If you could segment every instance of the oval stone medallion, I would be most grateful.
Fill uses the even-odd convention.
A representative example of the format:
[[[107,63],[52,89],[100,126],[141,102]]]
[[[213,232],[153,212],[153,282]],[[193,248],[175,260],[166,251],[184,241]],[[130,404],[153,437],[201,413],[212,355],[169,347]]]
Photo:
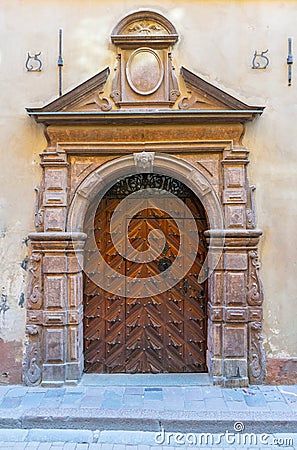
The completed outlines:
[[[162,62],[158,54],[149,48],[140,48],[132,53],[128,61],[126,68],[127,80],[132,90],[141,95],[148,95],[154,93],[159,87],[163,78],[163,67]]]

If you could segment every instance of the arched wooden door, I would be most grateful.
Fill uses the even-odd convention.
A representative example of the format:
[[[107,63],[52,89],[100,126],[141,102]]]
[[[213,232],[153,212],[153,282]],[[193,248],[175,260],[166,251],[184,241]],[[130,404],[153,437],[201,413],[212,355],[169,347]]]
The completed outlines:
[[[150,277],[167,269],[178,253],[180,238],[175,220],[163,211],[149,208],[141,211],[129,221],[129,240],[137,250],[144,251],[148,248],[147,237],[151,229],[161,229],[166,237],[166,242],[163,252],[157,260],[144,264],[126,260],[114,248],[110,233],[110,221],[114,210],[124,196],[136,190],[156,186],[178,195],[190,209],[195,219],[199,234],[199,246],[193,266],[183,279],[166,292],[146,298],[129,298],[128,289],[125,298],[110,293],[97,286],[92,280],[85,275],[84,286],[84,339],[85,371],[99,373],[131,373],[206,372],[206,286],[198,284],[198,276],[206,255],[206,244],[203,234],[206,228],[206,219],[204,210],[200,202],[186,186],[176,180],[166,176],[146,174],[138,174],[119,181],[107,193],[101,201],[96,212],[94,224],[86,220],[85,229],[87,233],[94,228],[95,237],[98,248],[107,263],[113,267],[116,271],[129,277]],[[85,251],[85,260],[88,273],[99,269],[94,250],[87,245]],[[189,236],[187,244],[190,248],[191,244]]]

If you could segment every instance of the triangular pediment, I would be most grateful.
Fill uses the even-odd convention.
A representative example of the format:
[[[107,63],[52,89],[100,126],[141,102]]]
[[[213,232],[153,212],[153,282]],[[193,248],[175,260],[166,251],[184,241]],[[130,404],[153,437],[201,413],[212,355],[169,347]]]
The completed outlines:
[[[181,82],[184,82],[188,96],[181,96],[176,102],[173,109],[204,111],[220,111],[227,110],[242,111],[257,110],[259,113],[264,109],[248,105],[201,78],[184,67],[182,67],[180,71]],[[27,109],[29,113],[34,112],[78,112],[93,112],[118,110],[112,100],[107,94],[103,98],[102,96],[111,69],[107,68],[60,97],[41,108]],[[141,103],[137,108],[141,110]],[[147,109],[147,104],[143,109]]]
[[[186,87],[189,96],[182,97],[182,98],[179,102],[179,108],[182,109],[215,110],[254,110],[260,108],[248,105],[208,82],[204,80],[184,67],[181,67],[181,75]]]
[[[110,69],[106,68],[86,81],[77,86],[67,93],[61,96],[57,99],[49,103],[42,108],[33,110],[44,112],[69,112],[97,111],[102,110],[102,102],[108,106],[107,110],[111,109],[111,105],[108,100],[105,101],[99,97],[103,91],[105,84],[110,73]],[[26,110],[30,112],[30,108]]]
[[[123,122],[135,123],[135,120],[145,123],[172,121],[183,123],[191,121],[244,122],[263,112],[264,108],[250,106],[210,83],[183,67],[178,73],[174,65],[173,56],[173,48],[179,38],[176,28],[166,17],[153,11],[140,10],[123,17],[113,30],[111,40],[115,47],[116,60],[112,72],[107,68],[60,97],[41,108],[27,108],[28,113],[38,121],[47,124],[58,123],[62,124],[87,123],[104,123],[109,124]]]

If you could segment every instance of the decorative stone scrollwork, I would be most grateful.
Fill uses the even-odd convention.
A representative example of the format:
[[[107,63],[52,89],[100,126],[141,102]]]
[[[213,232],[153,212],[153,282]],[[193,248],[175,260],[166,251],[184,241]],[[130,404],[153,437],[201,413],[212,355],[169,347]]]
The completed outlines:
[[[23,363],[23,381],[26,385],[31,386],[38,385],[41,381],[41,363],[40,338],[41,340],[40,331],[40,327],[33,325],[28,325],[26,328],[27,341],[25,343],[25,353]]]
[[[173,65],[171,52],[168,56],[169,70],[170,77],[169,84],[169,100],[174,103],[180,95],[180,93],[177,79],[175,73],[175,68]]]
[[[26,333],[31,336],[34,336],[38,334],[39,332],[39,328],[35,325],[27,325],[26,328]]]
[[[82,111],[87,110],[94,111],[98,110],[105,111],[110,111],[112,108],[112,104],[109,98],[105,97],[101,98],[101,95],[104,91],[101,89],[95,92],[94,91],[92,98],[90,98],[86,101],[85,101],[80,104],[80,108]]]
[[[110,95],[116,105],[117,103],[121,101],[121,94],[120,75],[121,56],[119,53],[117,56],[117,64],[114,70],[115,75],[112,83],[112,91]]]
[[[28,285],[27,296],[27,307],[30,309],[40,309],[42,305],[43,297],[41,283],[41,266],[42,258],[39,253],[33,253],[30,260],[30,265],[29,269],[30,277]]]
[[[128,29],[128,33],[139,34],[143,34],[147,35],[161,32],[162,33],[167,32],[164,28],[160,26],[156,23],[147,21],[143,21],[143,22],[136,23],[129,27]]]
[[[36,196],[34,212],[34,223],[36,230],[36,231],[40,232],[43,231],[44,219],[44,210],[40,205],[41,201],[40,190],[38,187],[35,187]]]
[[[100,110],[105,111],[109,111],[112,109],[112,105],[110,100],[106,97],[101,98],[100,95],[101,94],[104,92],[102,91],[99,92],[98,91],[94,97],[94,101]]]
[[[255,384],[262,384],[264,380],[265,376],[266,367],[265,360],[265,354],[263,348],[261,332],[262,330],[262,326],[261,322],[251,322],[249,325],[249,348],[248,361],[249,377],[250,383]]]
[[[250,306],[261,306],[263,302],[263,288],[262,283],[260,279],[258,271],[259,271],[260,265],[258,258],[258,254],[257,251],[251,251],[249,254],[249,282],[247,288],[247,301]]]
[[[205,104],[208,102],[205,102],[199,98],[197,96],[194,92],[193,94],[191,90],[187,92],[191,95],[189,97],[183,96],[179,102],[178,104],[178,108],[182,110],[195,109],[197,109],[197,104]]]
[[[247,229],[255,229],[256,227],[256,215],[255,211],[254,194],[256,187],[254,186],[250,186],[249,193],[249,201],[250,205],[248,206],[251,206],[246,209],[247,223]]]

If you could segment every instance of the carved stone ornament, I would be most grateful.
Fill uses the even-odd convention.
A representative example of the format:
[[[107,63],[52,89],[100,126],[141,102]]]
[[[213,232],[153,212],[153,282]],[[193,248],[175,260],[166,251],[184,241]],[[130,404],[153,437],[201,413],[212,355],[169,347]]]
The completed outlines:
[[[103,94],[104,90],[99,90],[94,93],[91,98],[88,99],[80,104],[79,107],[81,111],[87,110],[88,111],[94,110],[94,111],[98,110],[105,111],[110,111],[112,108],[112,104],[109,98],[105,97],[101,98],[101,94]]]
[[[184,110],[193,109],[197,109],[199,104],[203,105],[203,104],[207,103],[200,99],[199,99],[197,95],[191,91],[188,91],[189,95],[189,97],[185,96],[183,96],[180,100],[178,104],[179,109]],[[204,108],[199,108],[202,109]]]
[[[257,251],[251,251],[249,254],[249,282],[247,288],[247,301],[250,306],[261,306],[263,302],[263,298],[264,296],[263,292],[263,288],[261,280],[259,276],[259,272],[260,264],[258,259],[258,255]]]
[[[169,99],[171,102],[175,102],[178,98],[180,95],[180,93],[177,78],[175,74],[175,68],[173,65],[172,59],[172,55],[170,53],[168,56],[169,67],[170,69],[169,74],[170,72],[169,89]]]
[[[40,205],[41,201],[40,197],[40,189],[37,187],[35,187],[36,196],[34,212],[34,224],[37,232],[38,231],[43,231],[44,219],[44,210]]]
[[[148,152],[144,151],[140,153],[134,153],[134,160],[137,171],[138,172],[148,173],[153,172],[154,159],[155,153],[153,152]]]
[[[254,193],[256,189],[256,187],[254,186],[250,186],[249,191],[249,201],[250,205],[249,206],[246,210],[247,220],[247,229],[255,229],[256,227],[256,219],[255,206]]]
[[[30,260],[29,272],[30,276],[28,285],[27,296],[27,309],[40,309],[42,305],[43,297],[41,283],[41,263],[42,259],[40,254],[36,253],[33,253]]]
[[[33,325],[28,325],[26,328],[27,339],[25,343],[25,353],[22,366],[23,366],[23,381],[26,385],[30,386],[34,386],[38,385],[41,381],[41,364],[40,339],[40,327]]]
[[[263,349],[261,332],[262,330],[262,326],[261,322],[251,322],[249,325],[249,352],[248,359],[249,377],[250,383],[255,384],[262,384],[264,380],[266,367],[265,360],[265,354]]]
[[[133,13],[121,20],[112,33],[111,40],[117,47],[117,60],[112,87],[111,97],[117,106],[128,108],[141,106],[168,107],[172,106],[180,95],[177,80],[175,76],[171,53],[172,47],[178,38],[175,28],[166,18],[159,14],[151,11],[141,11]]]
[[[156,23],[148,21],[144,21],[140,22],[136,22],[130,26],[128,28],[128,33],[139,34],[143,34],[147,35],[152,34],[160,34],[165,32],[166,34],[166,30],[162,27]]]
[[[117,58],[116,66],[114,70],[114,77],[112,83],[112,90],[110,96],[113,100],[115,104],[118,104],[121,100],[120,78],[121,56],[120,53],[119,55],[118,53]]]

